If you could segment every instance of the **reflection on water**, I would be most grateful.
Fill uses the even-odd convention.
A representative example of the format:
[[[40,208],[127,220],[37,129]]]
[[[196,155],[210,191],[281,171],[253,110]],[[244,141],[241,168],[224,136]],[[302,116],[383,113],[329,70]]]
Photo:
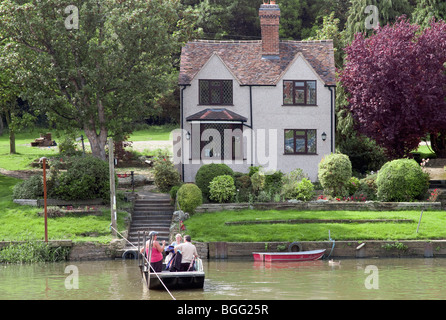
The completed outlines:
[[[446,299],[446,259],[343,259],[340,266],[330,266],[327,261],[259,263],[248,260],[217,260],[203,261],[206,274],[204,290],[172,291],[173,296],[178,300],[195,299],[199,300],[254,299],[266,300],[279,299],[284,300],[295,299]],[[22,265],[0,265],[0,299],[46,299],[50,300],[81,299],[91,300],[100,299],[106,300],[129,299],[171,300],[171,296],[165,291],[149,291],[141,280],[139,269],[136,260],[115,260],[113,261],[99,261]],[[65,269],[71,265],[77,273],[70,272],[73,268]]]

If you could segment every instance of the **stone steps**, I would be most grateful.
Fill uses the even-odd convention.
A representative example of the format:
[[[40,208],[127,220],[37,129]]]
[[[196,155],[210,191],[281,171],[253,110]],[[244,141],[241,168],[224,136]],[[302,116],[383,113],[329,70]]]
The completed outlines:
[[[143,238],[143,232],[147,232],[147,234],[152,231],[158,232],[157,239],[159,241],[165,240],[169,242],[170,228],[174,208],[170,203],[170,197],[163,194],[157,194],[153,193],[146,197],[139,197],[135,200],[131,223],[127,239],[135,246],[138,247],[138,234],[142,245]],[[128,248],[132,248],[129,244]]]

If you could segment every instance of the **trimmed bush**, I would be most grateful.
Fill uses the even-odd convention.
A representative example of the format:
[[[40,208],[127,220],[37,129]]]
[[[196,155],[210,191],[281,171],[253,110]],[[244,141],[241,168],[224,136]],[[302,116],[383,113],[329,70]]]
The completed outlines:
[[[352,175],[352,166],[348,156],[338,153],[336,154],[331,154],[323,158],[319,164],[318,177],[320,182],[324,189],[326,193],[332,196],[348,196],[348,191],[349,181]]]
[[[377,196],[379,201],[412,201],[418,199],[423,199],[427,191],[429,183],[429,175],[423,171],[419,164],[414,159],[398,159],[385,163],[378,173],[376,181],[377,189]]]
[[[233,176],[234,174],[233,170],[225,164],[220,164],[212,163],[210,164],[206,164],[200,167],[200,168],[197,172],[195,179],[196,184],[200,189],[205,197],[209,199],[210,194],[209,189],[209,184],[215,177],[223,175],[228,175]]]
[[[156,187],[162,192],[169,192],[173,186],[179,185],[181,183],[180,176],[179,172],[175,168],[172,162],[166,157],[160,157],[155,160],[154,169],[154,180]]]
[[[236,190],[233,177],[228,175],[223,175],[214,178],[209,184],[210,194],[210,199],[221,203],[233,201],[232,200],[235,194]]]
[[[178,190],[176,196],[181,210],[190,214],[194,213],[195,209],[202,204],[203,199],[202,198],[202,193],[199,187],[194,184],[189,183],[181,186]]]
[[[314,186],[310,180],[305,178],[304,178],[297,184],[296,189],[296,198],[297,200],[308,201],[312,200],[315,194],[314,190]]]

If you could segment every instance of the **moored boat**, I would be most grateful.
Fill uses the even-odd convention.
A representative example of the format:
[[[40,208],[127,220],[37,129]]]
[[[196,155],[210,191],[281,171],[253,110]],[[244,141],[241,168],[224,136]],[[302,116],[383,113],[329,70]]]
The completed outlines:
[[[268,261],[266,262],[275,261],[306,261],[317,260],[323,257],[324,253],[325,253],[326,249],[321,249],[319,250],[304,251],[296,252],[253,252],[253,257],[255,261]]]
[[[159,290],[164,290],[165,288],[162,283],[170,290],[183,289],[202,289],[204,285],[205,273],[201,271],[174,272],[166,271],[156,273],[150,272],[150,282],[149,280],[148,271],[143,271],[142,269],[143,278],[146,283],[150,289]]]

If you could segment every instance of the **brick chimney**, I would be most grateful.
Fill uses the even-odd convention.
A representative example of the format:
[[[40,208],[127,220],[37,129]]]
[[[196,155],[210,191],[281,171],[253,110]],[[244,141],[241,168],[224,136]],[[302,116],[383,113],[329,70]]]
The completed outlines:
[[[278,5],[274,1],[270,1],[270,4],[261,4],[259,11],[261,29],[262,43],[262,58],[271,59],[279,59],[279,28],[280,10]]]

